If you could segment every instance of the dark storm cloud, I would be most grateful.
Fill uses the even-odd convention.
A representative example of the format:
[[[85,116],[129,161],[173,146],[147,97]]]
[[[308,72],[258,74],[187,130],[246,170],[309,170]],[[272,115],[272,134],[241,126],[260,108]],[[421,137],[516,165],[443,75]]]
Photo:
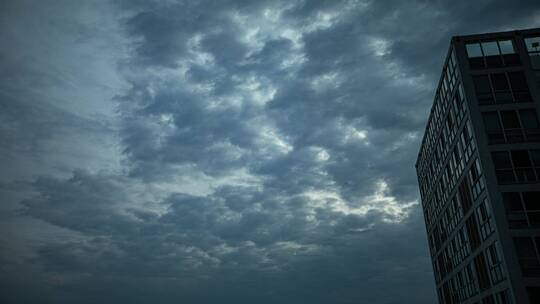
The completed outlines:
[[[9,6],[10,26],[0,31],[11,38],[27,31],[15,48],[2,51],[1,112],[0,142],[12,155],[20,151],[23,159],[40,157],[45,163],[58,150],[40,150],[39,140],[48,139],[47,134],[74,134],[46,142],[50,147],[64,146],[72,161],[48,169],[36,170],[23,183],[4,183],[0,190],[28,189],[27,197],[10,209],[12,222],[32,219],[63,237],[32,239],[15,249],[25,252],[25,267],[15,264],[13,255],[0,255],[8,274],[0,276],[0,281],[12,287],[4,297],[13,303],[24,288],[50,302],[175,302],[340,303],[433,303],[434,289],[413,165],[450,35],[525,27],[538,16],[539,6],[531,1],[514,4],[502,1],[482,1],[471,7],[467,2],[332,1],[118,1],[110,5],[82,7],[48,6],[48,14],[37,17],[23,4]],[[44,48],[49,54],[35,64],[26,58],[13,65],[18,48],[41,34],[23,30],[22,15],[56,39]],[[107,64],[91,66],[79,63],[94,51],[103,55]],[[78,154],[81,142],[108,153]],[[65,73],[65,65],[77,71],[97,70],[89,74]],[[47,70],[46,61],[59,61],[58,70]],[[81,94],[58,94],[75,85]],[[99,101],[100,111],[91,112],[89,105]],[[66,24],[53,17],[55,13],[70,20]],[[42,57],[28,48],[28,59]],[[57,60],[55,50],[72,60]],[[103,159],[119,160],[116,168]],[[28,282],[15,273],[28,273]],[[37,90],[52,86],[58,91]],[[91,82],[73,82],[82,77]]]
[[[24,202],[28,214],[66,228],[81,232],[86,236],[82,239],[44,246],[39,250],[39,259],[33,261],[43,266],[47,281],[52,287],[79,293],[83,298],[88,295],[88,285],[99,289],[105,288],[97,282],[103,276],[123,289],[131,283],[122,278],[136,277],[145,288],[153,288],[152,280],[157,280],[166,285],[175,282],[186,291],[165,290],[161,301],[168,303],[185,297],[192,301],[199,299],[209,301],[218,296],[225,300],[237,299],[243,301],[260,297],[261,292],[269,297],[261,303],[305,301],[320,303],[330,301],[345,302],[363,300],[391,301],[394,296],[404,296],[407,289],[395,290],[392,296],[376,293],[368,294],[369,287],[355,282],[370,282],[377,284],[394,280],[396,284],[430,284],[429,267],[422,252],[423,235],[416,232],[422,227],[416,215],[397,226],[380,223],[378,215],[374,214],[364,219],[354,216],[343,216],[324,209],[315,210],[317,222],[307,221],[306,198],[276,198],[260,197],[261,193],[252,189],[240,188],[223,188],[210,197],[203,198],[186,195],[173,195],[162,202],[170,208],[161,216],[137,208],[131,196],[135,190],[126,186],[129,182],[122,182],[123,177],[107,178],[78,171],[67,181],[41,178],[34,185],[40,195]],[[130,300],[141,291],[119,297]],[[422,295],[408,295],[412,299],[422,300]],[[411,268],[402,265],[402,258],[407,259]],[[376,229],[368,228],[372,223],[379,223]],[[404,255],[395,255],[395,250],[404,251]],[[206,295],[208,290],[213,290],[213,295]]]

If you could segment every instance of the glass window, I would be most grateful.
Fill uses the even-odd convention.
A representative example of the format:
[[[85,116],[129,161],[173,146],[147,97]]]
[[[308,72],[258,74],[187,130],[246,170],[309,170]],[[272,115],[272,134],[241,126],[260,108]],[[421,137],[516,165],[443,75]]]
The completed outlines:
[[[519,110],[521,121],[523,128],[530,129],[534,129],[539,127],[539,126],[535,109],[525,109],[523,110]]]
[[[526,38],[525,41],[533,69],[537,69],[536,70],[540,69],[540,37],[533,37],[529,38]]]
[[[526,38],[525,41],[527,48],[528,52],[540,52],[540,37],[532,37],[530,38]]]
[[[473,163],[470,169],[470,173],[471,181],[474,182],[480,177],[480,173],[479,171],[476,163]]]
[[[487,75],[480,75],[478,76],[473,76],[473,79],[476,93],[479,104],[488,104],[493,103],[493,97],[490,83],[489,78]]]
[[[513,111],[501,111],[501,115],[503,126],[506,129],[511,129],[520,128],[520,126],[518,118],[516,112],[512,110]]]
[[[507,289],[500,292],[495,295],[496,301],[495,303],[498,304],[512,304],[512,300],[510,298],[508,289]]]
[[[516,212],[519,211],[523,211],[523,206],[522,206],[520,197],[519,192],[504,192],[503,194],[502,192],[503,200],[504,204],[507,210]]]
[[[515,237],[514,240],[515,247],[519,258],[522,259],[531,259],[536,261],[530,261],[538,265],[535,247],[531,237]]]
[[[529,286],[531,287],[527,287],[527,291],[529,298],[530,303],[540,303],[540,287],[536,286]]]
[[[514,91],[528,91],[528,88],[525,76],[522,72],[512,72],[508,74],[511,86]]]
[[[513,72],[508,74],[509,80],[513,91],[514,99],[518,102],[531,102],[531,97],[528,88],[527,82],[525,76],[522,72]]]
[[[457,64],[456,59],[455,51],[453,48],[451,54],[450,60],[451,58],[451,63],[453,67],[456,66],[456,62]]]
[[[498,115],[497,112],[486,112],[482,114],[486,130],[500,130],[501,128]]]
[[[490,283],[488,274],[485,260],[484,255],[480,254],[474,258],[474,260],[475,268],[479,285],[481,290],[484,290],[490,287]]]
[[[492,152],[492,156],[495,168],[497,169],[501,169],[512,168],[510,158],[507,152],[506,151],[503,151],[499,152]]]
[[[535,192],[523,192],[522,194],[525,207],[527,210],[540,210],[540,192],[539,192],[533,191]]]
[[[450,112],[447,117],[446,121],[447,127],[450,129],[448,130],[452,130],[454,123],[453,116],[453,112]]]
[[[516,237],[515,239],[514,237],[514,242],[518,256],[518,257],[523,258],[521,257],[532,258],[536,258],[536,253],[532,239],[533,238],[527,237]]]
[[[472,137],[471,127],[470,122],[468,119],[467,122],[463,130],[463,133],[464,135],[467,139],[471,139]]]
[[[508,223],[510,228],[523,228],[528,226],[528,224],[524,209],[522,204],[521,199],[519,192],[502,192],[503,201],[508,219]]]
[[[467,44],[466,46],[468,57],[471,58],[481,57],[483,56],[482,53],[479,43],[473,43],[471,44]]]
[[[531,167],[532,165],[529,155],[527,150],[514,150],[516,151],[511,151],[512,159],[513,162],[515,167]]]
[[[479,76],[474,76],[473,78],[475,86],[476,91],[482,93],[492,92],[491,91],[491,89],[488,76],[486,75],[481,75]]]
[[[492,41],[477,43],[472,43],[466,44],[466,48],[469,60],[469,65],[471,69],[482,69],[486,67],[491,68],[506,66],[519,65],[520,61],[519,57],[516,53],[512,40],[503,40],[499,41]],[[540,64],[540,56],[537,56],[539,59]]]
[[[516,237],[513,238],[515,247],[523,274],[526,276],[539,276],[540,264],[537,255],[535,246],[531,237]],[[533,303],[538,303],[537,301]]]
[[[481,43],[484,55],[485,56],[491,56],[500,55],[499,48],[498,50],[497,42],[485,42]]]
[[[500,50],[503,55],[506,54],[511,54],[515,53],[515,51],[511,40],[504,40],[506,41],[501,41],[497,42],[499,43]]]
[[[461,183],[459,187],[459,197],[462,204],[463,210],[465,214],[471,207],[473,202],[472,202],[470,189],[467,180],[467,178],[464,178]]]
[[[491,74],[491,79],[494,91],[504,91],[509,90],[509,85],[505,74],[503,73],[499,73],[497,74]]]
[[[442,135],[444,134],[441,134],[439,139],[440,141],[440,143],[444,149],[445,145],[446,146],[445,136]]]
[[[458,94],[460,101],[463,101],[464,99],[464,90],[462,85],[461,82],[458,88]]]
[[[530,155],[533,162],[536,167],[540,167],[540,150],[530,150]]]
[[[478,231],[478,225],[476,219],[476,217],[472,216],[466,220],[465,225],[469,240],[473,249],[475,249],[480,245],[481,241],[480,235]]]

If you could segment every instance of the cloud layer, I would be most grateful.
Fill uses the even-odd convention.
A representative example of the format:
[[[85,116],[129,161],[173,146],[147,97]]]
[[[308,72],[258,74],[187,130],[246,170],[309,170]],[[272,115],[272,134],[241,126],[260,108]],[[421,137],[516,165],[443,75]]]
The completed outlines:
[[[451,35],[537,26],[540,7],[536,2],[482,1],[476,4],[448,2],[348,1],[118,1],[79,5],[70,1],[34,4],[16,0],[2,5],[0,38],[11,43],[0,51],[0,165],[0,192],[4,201],[0,225],[7,233],[0,238],[0,283],[6,287],[2,303],[93,303],[142,302],[177,303],[380,303],[433,303],[435,292],[413,165],[440,68]]]

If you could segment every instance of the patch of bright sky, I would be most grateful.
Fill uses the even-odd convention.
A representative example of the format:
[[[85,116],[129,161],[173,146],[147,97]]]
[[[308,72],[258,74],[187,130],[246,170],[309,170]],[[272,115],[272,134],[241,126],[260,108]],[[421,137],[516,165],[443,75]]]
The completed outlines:
[[[336,89],[340,86],[343,81],[342,77],[340,75],[337,71],[322,74],[314,77],[311,82],[312,89],[318,93],[322,93],[328,90]]]
[[[187,45],[189,53],[191,58],[189,60],[192,64],[204,67],[209,68],[213,67],[215,63],[215,57],[210,53],[204,51],[201,47],[201,42],[204,38],[202,34],[198,33],[188,40]]]
[[[330,159],[330,155],[329,153],[326,149],[318,147],[318,151],[316,155],[316,160],[320,162],[325,162],[329,160]]]
[[[361,120],[353,123],[349,123],[343,119],[337,119],[337,127],[341,134],[341,144],[352,144],[356,143],[361,142],[365,144],[369,144],[368,135],[368,131],[364,129],[359,128],[358,125],[363,123]]]
[[[365,216],[371,211],[376,211],[382,213],[384,222],[398,223],[405,219],[414,205],[418,204],[418,202],[400,202],[394,197],[389,195],[390,190],[388,184],[383,180],[379,180],[375,185],[374,193],[361,199],[355,203],[347,201],[336,191],[328,190],[310,190],[302,193],[302,196],[307,197],[312,208],[322,208],[347,215],[354,215]]]
[[[238,83],[235,87],[238,89],[246,96],[245,101],[249,103],[253,103],[260,106],[264,106],[267,102],[273,99],[277,91],[275,87],[272,84],[269,79],[255,75],[251,75],[244,78],[240,78],[239,76],[233,76],[233,80]]]
[[[427,80],[427,76],[423,74],[415,75],[410,75],[404,72],[400,63],[390,60],[389,56],[392,52],[392,42],[382,37],[370,37],[368,40],[368,46],[375,57],[379,59],[378,61],[383,67],[381,71],[384,77],[392,79],[391,84],[396,87],[412,87],[417,89],[428,90],[430,89],[431,83]]]
[[[374,54],[374,55],[378,57],[382,57],[391,53],[391,42],[381,37],[371,37],[368,41],[368,45]]]
[[[282,135],[272,122],[265,116],[254,117],[250,122],[250,125],[257,126],[255,130],[257,137],[256,143],[259,149],[265,157],[269,157],[271,158],[278,155],[286,154],[292,151],[294,147],[285,136]]]
[[[407,132],[391,145],[384,149],[386,150],[390,153],[391,153],[405,147],[409,146],[411,143],[416,141],[418,137],[418,132]]]

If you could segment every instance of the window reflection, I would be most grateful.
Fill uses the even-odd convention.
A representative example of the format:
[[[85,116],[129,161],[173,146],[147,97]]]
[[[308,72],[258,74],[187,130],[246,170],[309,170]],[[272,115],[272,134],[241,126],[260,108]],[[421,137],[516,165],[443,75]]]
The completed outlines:
[[[498,41],[491,41],[472,43],[465,44],[471,69],[477,69],[499,67],[506,66],[519,65],[520,61],[518,56],[516,53],[512,40],[502,40]]]
[[[481,44],[484,54],[484,56],[493,56],[501,54],[500,53],[497,44],[497,42],[484,42]]]
[[[525,42],[529,53],[534,52],[540,52],[540,37],[532,37],[530,38],[525,38]]]
[[[505,55],[506,54],[511,54],[515,53],[515,51],[512,43],[511,40],[508,40],[504,41],[499,41],[499,45],[501,53],[501,54]]]
[[[531,63],[533,69],[540,70],[540,37],[532,37],[530,38],[525,38],[525,42]]]
[[[466,47],[467,53],[469,58],[481,57],[483,56],[481,48],[479,43],[475,43],[473,44],[467,44]]]

